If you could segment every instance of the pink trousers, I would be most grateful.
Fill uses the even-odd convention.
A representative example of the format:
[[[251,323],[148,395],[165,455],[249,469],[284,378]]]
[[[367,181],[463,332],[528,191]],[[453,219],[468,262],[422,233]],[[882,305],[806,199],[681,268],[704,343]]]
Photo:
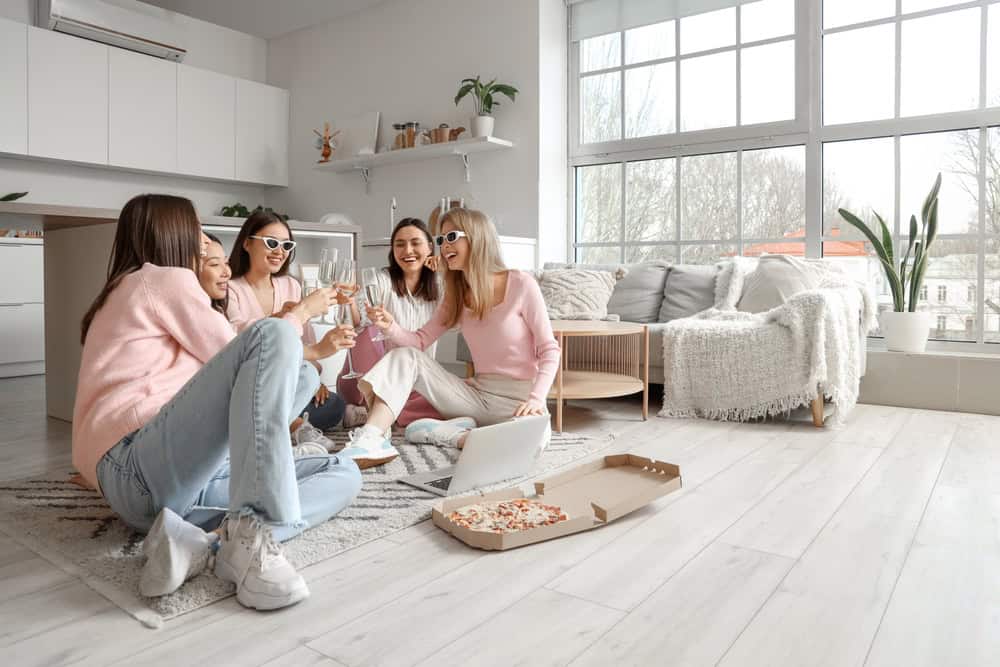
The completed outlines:
[[[365,374],[385,355],[384,342],[371,340],[378,330],[375,326],[369,326],[359,332],[356,339],[356,344],[351,353],[354,369],[358,373]],[[414,391],[410,394],[404,407],[398,416],[397,423],[404,426],[420,418],[443,419],[440,413],[418,392]],[[337,393],[346,403],[356,405],[365,405],[365,400],[357,385],[358,378],[346,379],[341,376],[347,372],[347,359],[337,381]]]

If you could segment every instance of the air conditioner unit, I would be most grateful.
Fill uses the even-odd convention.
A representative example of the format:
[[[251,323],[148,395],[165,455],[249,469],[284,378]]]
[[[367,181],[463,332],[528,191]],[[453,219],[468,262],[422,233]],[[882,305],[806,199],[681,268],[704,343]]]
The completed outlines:
[[[187,53],[186,49],[178,45],[181,32],[172,19],[176,15],[165,10],[129,0],[38,0],[37,25],[41,27],[145,54],[178,62],[182,62]]]

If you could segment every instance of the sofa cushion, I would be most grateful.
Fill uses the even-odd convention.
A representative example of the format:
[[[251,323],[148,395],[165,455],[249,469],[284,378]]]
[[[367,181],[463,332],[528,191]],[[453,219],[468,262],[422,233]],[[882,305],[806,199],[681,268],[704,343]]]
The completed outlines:
[[[607,306],[615,286],[615,275],[607,271],[596,271],[575,269],[544,270],[539,280],[542,295],[546,305],[550,319],[577,320],[598,320],[606,318],[608,314]]]
[[[791,297],[800,292],[818,287],[818,279],[815,269],[799,259],[785,255],[763,255],[758,261],[757,268],[746,276],[737,310],[750,313],[765,312],[783,304]]]
[[[617,282],[607,306],[608,313],[619,317],[621,321],[643,323],[656,322],[662,304],[664,285],[671,265],[664,261],[650,261],[630,265],[608,264],[573,264],[547,263],[544,268],[549,269],[572,268],[618,272],[624,270],[624,275]]]
[[[689,265],[679,264],[671,267],[665,283],[663,300],[658,317],[658,322],[667,322],[692,315],[712,307],[715,301],[715,283],[717,268],[712,265]]]

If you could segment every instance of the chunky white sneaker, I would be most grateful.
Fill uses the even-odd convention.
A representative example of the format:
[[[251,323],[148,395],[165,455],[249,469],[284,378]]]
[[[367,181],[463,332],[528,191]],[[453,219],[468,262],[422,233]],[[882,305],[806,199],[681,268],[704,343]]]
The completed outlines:
[[[274,610],[294,604],[309,596],[309,590],[304,580],[284,557],[280,545],[274,540],[270,529],[253,516],[228,517],[223,524],[223,536],[216,556],[215,573],[220,579],[234,583],[237,588],[237,599],[243,606],[260,610]]]
[[[143,552],[147,559],[141,573],[139,585],[141,594],[148,597],[162,596],[175,591],[186,581],[205,570],[212,550],[212,544],[218,540],[216,533],[207,533],[197,526],[187,522],[168,508],[163,508],[143,542]]]
[[[329,456],[329,451],[323,445],[311,442],[304,442],[304,443],[297,445],[292,448],[294,458],[310,457],[315,456]]]
[[[345,428],[353,428],[362,426],[366,423],[368,416],[368,411],[366,407],[362,405],[353,405],[347,404],[342,422]]]
[[[354,430],[350,433],[348,442],[345,448],[338,453],[339,456],[353,459],[360,469],[364,469],[386,463],[399,456],[399,452],[391,443],[391,439],[387,433],[381,433],[370,427],[365,426]]]
[[[330,452],[334,450],[336,445],[333,441],[325,436],[322,430],[312,425],[308,419],[308,413],[304,413],[302,417],[304,422],[296,429],[292,435],[292,439],[293,445],[302,445],[308,443],[316,444],[324,448],[326,452]]]
[[[457,447],[462,436],[478,425],[471,417],[460,417],[444,421],[430,418],[418,419],[408,425],[405,431],[405,439],[411,443],[422,444],[429,444],[448,447]]]

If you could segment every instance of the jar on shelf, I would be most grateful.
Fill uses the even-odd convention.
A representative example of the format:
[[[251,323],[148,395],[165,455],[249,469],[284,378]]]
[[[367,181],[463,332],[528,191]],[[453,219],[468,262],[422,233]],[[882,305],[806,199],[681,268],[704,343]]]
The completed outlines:
[[[392,126],[394,133],[394,137],[392,146],[393,150],[404,148],[406,147],[406,123],[394,123]]]
[[[412,148],[416,146],[417,137],[419,133],[420,123],[411,121],[405,124],[405,146],[408,148]]]

